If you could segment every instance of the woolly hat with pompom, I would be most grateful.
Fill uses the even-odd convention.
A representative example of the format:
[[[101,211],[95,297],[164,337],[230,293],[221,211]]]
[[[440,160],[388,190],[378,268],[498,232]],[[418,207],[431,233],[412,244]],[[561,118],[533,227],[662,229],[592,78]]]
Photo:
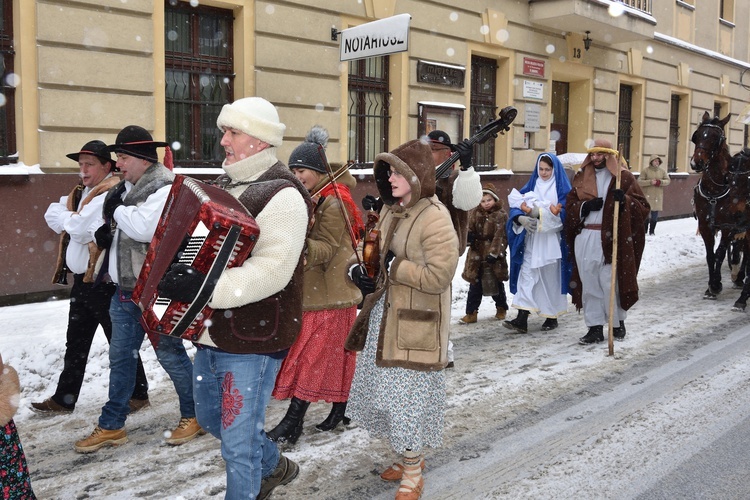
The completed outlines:
[[[305,168],[324,174],[327,172],[323,158],[325,154],[324,150],[328,142],[329,135],[326,129],[318,125],[314,125],[307,134],[303,143],[296,147],[290,156],[288,163],[289,169],[300,168]]]
[[[230,128],[240,131],[276,147],[281,147],[286,126],[280,122],[277,110],[269,101],[259,97],[248,97],[239,99],[230,104],[224,105],[217,119],[217,126],[221,129]]]

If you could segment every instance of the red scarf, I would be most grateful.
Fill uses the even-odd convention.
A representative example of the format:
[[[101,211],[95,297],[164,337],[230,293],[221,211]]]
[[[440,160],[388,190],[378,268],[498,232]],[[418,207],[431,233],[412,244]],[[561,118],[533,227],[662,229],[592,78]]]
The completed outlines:
[[[347,186],[337,183],[336,184],[337,191],[340,195],[349,218],[353,233],[352,237],[358,242],[364,232],[364,225],[360,213],[351,196],[350,190]],[[329,184],[321,191],[320,195],[321,197],[336,196],[334,189],[333,184]]]

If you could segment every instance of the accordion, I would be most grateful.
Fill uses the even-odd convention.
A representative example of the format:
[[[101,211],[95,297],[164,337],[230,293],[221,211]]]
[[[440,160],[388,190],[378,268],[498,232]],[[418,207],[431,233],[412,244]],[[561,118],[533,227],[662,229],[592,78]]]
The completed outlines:
[[[208,305],[217,280],[225,269],[239,266],[249,257],[260,232],[256,222],[241,203],[225,190],[182,175],[176,175],[131,298],[143,311],[140,321],[145,331],[150,334],[157,333],[196,341],[204,326],[208,326],[213,311]],[[179,302],[160,297],[157,286],[172,264],[177,262],[192,266],[206,276],[203,285],[192,302]]]

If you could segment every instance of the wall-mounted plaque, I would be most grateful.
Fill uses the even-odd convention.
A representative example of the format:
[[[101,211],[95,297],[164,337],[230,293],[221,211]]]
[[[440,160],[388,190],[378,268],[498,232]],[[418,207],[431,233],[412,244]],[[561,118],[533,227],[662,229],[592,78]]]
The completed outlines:
[[[417,64],[417,79],[419,82],[437,85],[442,85],[454,88],[464,88],[465,67],[440,63],[430,62],[420,60]]]

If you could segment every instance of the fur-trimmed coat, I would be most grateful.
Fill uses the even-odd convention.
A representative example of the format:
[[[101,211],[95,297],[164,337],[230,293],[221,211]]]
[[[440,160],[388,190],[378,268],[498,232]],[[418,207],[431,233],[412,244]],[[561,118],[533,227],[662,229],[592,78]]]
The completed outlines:
[[[469,246],[462,278],[471,284],[480,278],[482,266],[486,264],[486,258],[491,254],[499,258],[492,266],[493,272],[499,281],[506,281],[508,277],[508,267],[506,255],[507,239],[505,228],[507,221],[507,214],[499,201],[488,211],[483,209],[481,205],[472,211],[469,216],[468,227],[468,232],[474,236],[474,242]]]
[[[379,330],[376,364],[381,367],[399,367],[424,371],[444,369],[447,364],[447,353],[451,307],[451,283],[458,263],[458,241],[448,210],[435,196],[435,172],[430,147],[417,139],[401,145],[390,153],[381,153],[375,157],[374,177],[384,204],[379,220],[381,269],[376,291],[367,297],[347,340],[346,346],[351,350],[361,350],[367,335],[370,313],[377,300],[385,293],[385,307]],[[390,168],[404,176],[411,186],[411,200],[405,205],[400,205],[398,199],[394,198],[388,178]],[[385,258],[391,250],[395,255],[386,274],[383,270]]]
[[[638,290],[637,275],[645,244],[644,222],[650,210],[649,204],[635,178],[625,167],[621,167],[621,188],[625,194],[625,200],[621,205],[618,222],[617,278],[621,307],[626,311],[638,301]],[[573,263],[571,294],[573,302],[578,310],[583,309],[581,280],[575,258],[575,238],[584,228],[584,219],[580,216],[582,203],[597,197],[595,166],[586,160],[573,179],[572,188],[567,197],[567,216],[565,220],[564,230]],[[605,264],[612,264],[614,214],[614,201],[612,192],[615,188],[616,172],[614,172],[604,201],[601,238]]]

